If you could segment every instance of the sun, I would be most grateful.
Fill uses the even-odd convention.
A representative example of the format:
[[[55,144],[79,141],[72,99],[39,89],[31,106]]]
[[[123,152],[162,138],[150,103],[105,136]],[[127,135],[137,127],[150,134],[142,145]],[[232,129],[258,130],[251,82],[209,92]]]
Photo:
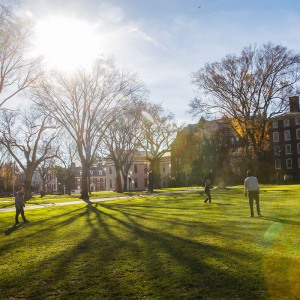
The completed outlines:
[[[73,71],[80,67],[89,65],[100,53],[99,37],[96,33],[96,26],[85,21],[74,18],[70,18],[59,16],[51,16],[37,22],[34,28],[34,38],[33,45],[35,54],[40,55],[43,57],[48,67],[64,71]]]

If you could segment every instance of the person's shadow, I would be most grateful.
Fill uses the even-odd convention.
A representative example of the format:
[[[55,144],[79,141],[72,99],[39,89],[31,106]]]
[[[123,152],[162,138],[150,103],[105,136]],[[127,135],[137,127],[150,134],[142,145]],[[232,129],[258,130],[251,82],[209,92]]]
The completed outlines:
[[[11,228],[7,229],[4,233],[6,234],[4,235],[10,235],[11,234],[18,229],[19,225],[18,227],[15,223]]]

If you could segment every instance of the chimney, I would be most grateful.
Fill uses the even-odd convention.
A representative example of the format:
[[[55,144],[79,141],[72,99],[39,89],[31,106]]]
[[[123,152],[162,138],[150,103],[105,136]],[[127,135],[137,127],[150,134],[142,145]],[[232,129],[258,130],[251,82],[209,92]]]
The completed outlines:
[[[300,111],[299,108],[299,97],[297,96],[291,96],[293,97],[289,97],[289,100],[290,112],[298,112]]]

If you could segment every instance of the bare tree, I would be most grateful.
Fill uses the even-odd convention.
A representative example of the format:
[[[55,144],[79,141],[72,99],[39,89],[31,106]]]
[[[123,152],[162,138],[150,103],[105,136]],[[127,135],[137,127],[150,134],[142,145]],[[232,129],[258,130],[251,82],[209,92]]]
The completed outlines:
[[[206,113],[210,113],[228,116],[233,122],[233,128],[238,135],[243,131],[242,137],[244,141],[247,155],[247,162],[250,159],[249,152],[250,143],[254,151],[256,158],[262,157],[268,128],[267,124],[270,118],[286,110],[287,104],[287,96],[293,92],[300,75],[300,56],[282,46],[268,43],[260,47],[256,46],[251,46],[245,47],[239,56],[233,55],[228,55],[219,62],[209,63],[198,71],[192,74],[193,82],[199,90],[200,96],[190,103],[191,113],[195,115]],[[209,99],[201,98],[201,95],[206,95]]]
[[[9,100],[30,86],[40,74],[39,65],[39,59],[34,59],[28,55],[28,39],[30,32],[29,24],[25,21],[18,18],[10,11],[8,7],[0,3],[0,109]]]
[[[78,153],[82,166],[82,199],[89,200],[88,190],[89,191],[88,185],[89,169],[96,159],[96,155],[103,142],[103,138],[106,131],[112,122],[122,114],[122,109],[131,101],[144,92],[144,87],[137,79],[135,75],[130,74],[119,71],[112,60],[108,59],[98,59],[91,70],[80,70],[68,76],[60,73],[56,73],[40,81],[34,92],[34,98],[36,103],[40,106],[42,110],[48,111],[68,132],[70,136],[76,143]]]
[[[61,186],[65,186],[65,191],[70,194],[72,189],[74,185],[75,169],[75,165],[78,160],[78,155],[76,145],[74,140],[66,138],[70,134],[64,129],[60,135],[59,140],[61,141],[60,145],[60,149],[56,161],[56,165],[52,168],[52,172],[54,172],[58,180],[58,182]]]
[[[116,173],[116,191],[119,192],[127,191],[127,179],[129,170],[133,162],[133,159],[137,151],[142,133],[142,111],[146,104],[144,101],[134,101],[132,104],[125,107],[121,115],[117,118],[114,121],[107,129],[104,140],[108,155],[111,158],[115,165]],[[123,179],[123,187],[122,184],[122,177]]]
[[[52,173],[52,171],[55,165],[56,157],[54,157],[51,159],[45,160],[41,162],[41,163],[37,168],[38,171],[42,182],[41,191],[41,197],[47,192],[49,192],[47,186],[50,181],[51,183],[53,171]],[[54,190],[50,191],[53,192],[53,191]]]
[[[154,187],[159,188],[160,186],[160,163],[161,159],[166,153],[170,151],[171,145],[178,131],[178,127],[173,114],[163,109],[163,107],[159,104],[149,104],[142,113],[143,115],[143,120],[142,124],[143,134],[142,139],[140,139],[140,146],[146,153],[146,157],[150,164],[150,169],[153,175],[153,179]]]
[[[49,122],[49,117],[45,116],[37,116],[34,110],[28,114],[19,115],[15,112],[4,110],[3,109],[0,124],[0,142],[7,150],[25,174],[25,182],[26,192],[25,199],[28,200],[31,196],[31,184],[33,173],[42,162],[56,156],[58,149],[54,143],[57,136],[57,126],[52,125]]]

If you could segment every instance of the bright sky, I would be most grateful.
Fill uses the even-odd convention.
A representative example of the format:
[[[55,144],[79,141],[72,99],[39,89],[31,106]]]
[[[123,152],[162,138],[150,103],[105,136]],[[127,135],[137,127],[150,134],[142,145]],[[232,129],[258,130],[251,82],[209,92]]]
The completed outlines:
[[[38,52],[43,54],[50,65],[59,66],[67,69],[78,64],[88,64],[90,59],[98,55],[113,55],[118,66],[137,73],[150,91],[150,100],[157,103],[162,103],[164,107],[174,113],[179,124],[186,123],[197,123],[187,112],[189,103],[195,96],[190,74],[209,62],[218,61],[228,53],[239,54],[242,48],[250,44],[271,42],[285,46],[294,51],[300,51],[300,0],[294,0],[140,0],[88,0],[21,0],[23,10],[36,24],[36,45]]]

